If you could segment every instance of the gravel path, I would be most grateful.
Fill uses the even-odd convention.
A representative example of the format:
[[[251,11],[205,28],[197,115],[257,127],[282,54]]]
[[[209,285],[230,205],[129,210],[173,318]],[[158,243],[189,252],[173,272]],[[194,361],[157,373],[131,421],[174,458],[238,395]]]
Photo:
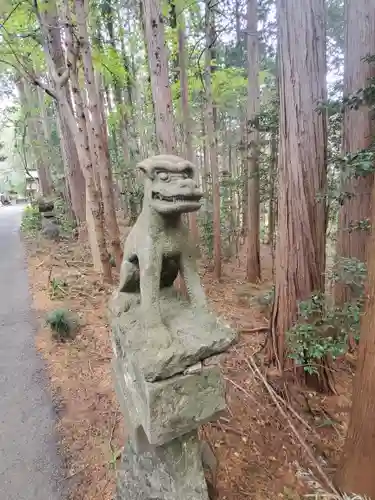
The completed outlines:
[[[22,210],[21,206],[0,207],[0,496],[1,500],[61,500],[60,479],[61,466],[57,451],[55,428],[55,416],[51,400],[47,388],[47,380],[44,370],[44,365],[35,348],[35,339],[36,327],[31,308],[25,258],[19,232]]]

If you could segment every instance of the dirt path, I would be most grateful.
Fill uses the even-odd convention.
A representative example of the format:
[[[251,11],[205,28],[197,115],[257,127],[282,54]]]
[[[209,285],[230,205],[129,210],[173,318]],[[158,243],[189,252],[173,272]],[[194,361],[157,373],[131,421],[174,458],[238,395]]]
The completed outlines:
[[[47,390],[47,382],[42,361],[35,348],[35,328],[30,301],[25,260],[19,233],[22,209],[19,205],[10,207],[0,207],[0,437],[0,483],[1,497],[5,500],[62,500],[61,482],[59,481],[60,461],[58,457],[55,432],[55,417],[51,400]]]

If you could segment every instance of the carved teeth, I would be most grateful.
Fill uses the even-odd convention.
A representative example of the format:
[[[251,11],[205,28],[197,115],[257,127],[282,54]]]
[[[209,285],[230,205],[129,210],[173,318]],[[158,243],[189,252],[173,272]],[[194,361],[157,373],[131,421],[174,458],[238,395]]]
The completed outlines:
[[[176,203],[177,202],[181,202],[198,201],[200,197],[195,195],[189,195],[183,196],[185,195],[169,196],[164,196],[157,192],[153,192],[152,195],[153,199],[156,199],[164,201]]]

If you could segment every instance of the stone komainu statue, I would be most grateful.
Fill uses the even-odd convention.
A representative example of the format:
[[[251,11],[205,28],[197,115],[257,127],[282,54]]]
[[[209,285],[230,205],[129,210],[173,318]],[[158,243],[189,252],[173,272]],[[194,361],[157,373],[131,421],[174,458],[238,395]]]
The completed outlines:
[[[199,210],[202,194],[196,183],[196,172],[193,164],[177,156],[160,154],[138,164],[144,175],[144,198],[142,211],[126,240],[118,290],[113,296],[110,307],[114,357],[113,366],[116,390],[130,435],[118,471],[118,500],[148,500],[153,497],[162,500],[206,500],[208,496],[204,478],[197,429],[199,425],[215,418],[225,408],[224,385],[215,355],[226,350],[235,339],[235,332],[221,322],[209,311],[205,294],[197,271],[195,246],[190,242],[188,229],[182,221],[182,214]],[[188,294],[188,300],[172,287],[179,272],[184,280]]]

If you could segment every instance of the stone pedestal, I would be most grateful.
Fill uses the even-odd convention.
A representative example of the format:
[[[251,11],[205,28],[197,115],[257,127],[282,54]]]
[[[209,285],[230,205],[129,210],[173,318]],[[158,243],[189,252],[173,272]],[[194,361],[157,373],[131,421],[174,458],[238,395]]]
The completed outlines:
[[[173,290],[164,290],[160,300],[163,321],[173,334],[173,342],[166,348],[162,350],[150,331],[145,331],[142,326],[142,312],[139,306],[139,296],[128,294],[114,295],[110,305],[113,353],[112,367],[117,396],[124,416],[128,437],[117,475],[117,500],[208,500],[207,488],[203,471],[201,449],[197,434],[197,428],[204,423],[217,418],[225,408],[225,388],[218,364],[210,361],[218,354],[226,350],[235,339],[235,333],[210,314],[197,316],[192,307]]]
[[[196,432],[177,438],[162,446],[151,447],[146,451],[139,453],[134,449],[131,440],[128,440],[123,451],[122,460],[117,475],[117,500],[208,500],[207,487],[203,470],[199,443]]]

